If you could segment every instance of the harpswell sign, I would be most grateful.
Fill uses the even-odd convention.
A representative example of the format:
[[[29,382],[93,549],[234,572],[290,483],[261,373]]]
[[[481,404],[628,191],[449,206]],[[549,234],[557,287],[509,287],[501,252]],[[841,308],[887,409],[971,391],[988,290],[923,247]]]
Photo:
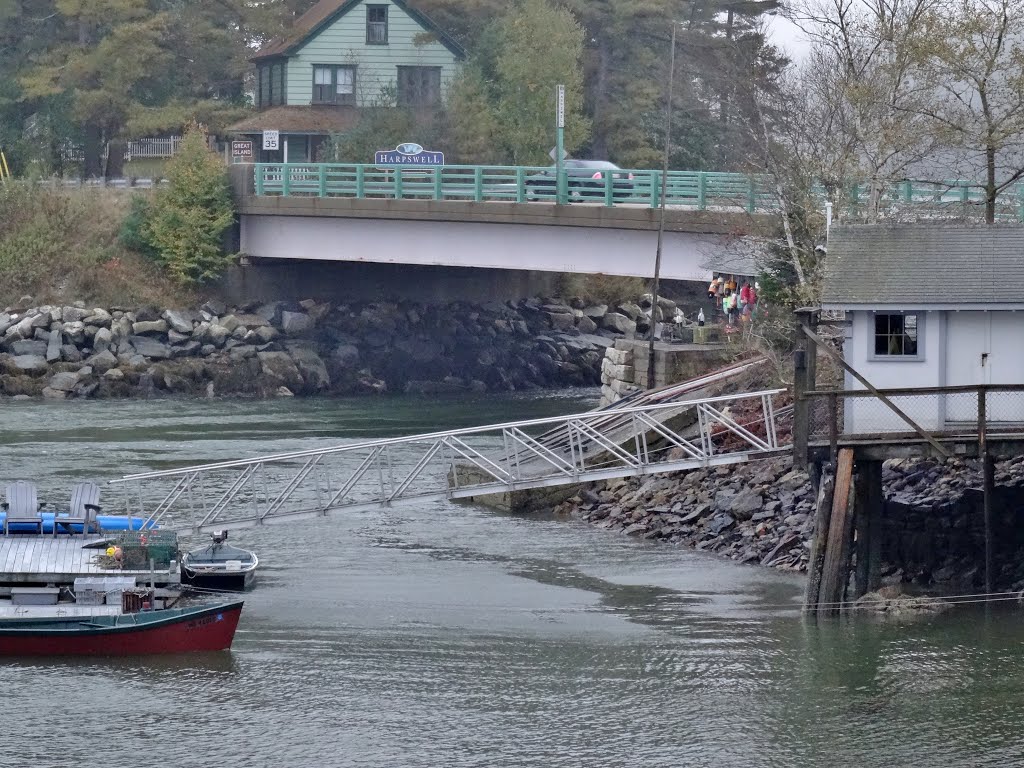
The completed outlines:
[[[382,150],[375,152],[375,165],[408,165],[437,166],[444,165],[444,152],[426,150],[419,144],[408,142],[400,144],[393,150]]]

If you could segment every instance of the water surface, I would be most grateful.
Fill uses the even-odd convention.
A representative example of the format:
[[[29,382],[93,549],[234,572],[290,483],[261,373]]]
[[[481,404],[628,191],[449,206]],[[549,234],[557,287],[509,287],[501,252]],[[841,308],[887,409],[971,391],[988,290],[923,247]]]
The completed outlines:
[[[231,534],[234,543],[256,549],[265,565],[258,588],[250,594],[232,653],[149,659],[8,661],[1,664],[0,766],[291,766],[472,767],[735,766],[1010,766],[1024,764],[1024,621],[1017,605],[987,615],[982,609],[899,623],[852,621],[807,624],[796,610],[802,579],[615,534],[580,523],[503,515],[474,506],[433,501]],[[592,403],[579,392],[541,398],[417,399],[5,403],[0,481],[33,478],[53,497],[81,478],[108,479],[120,473],[578,410]]]

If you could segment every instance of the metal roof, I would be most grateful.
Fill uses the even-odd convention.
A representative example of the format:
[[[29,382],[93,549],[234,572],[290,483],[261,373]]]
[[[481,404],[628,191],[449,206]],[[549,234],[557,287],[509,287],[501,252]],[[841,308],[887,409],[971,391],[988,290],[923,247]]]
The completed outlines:
[[[822,305],[827,308],[886,306],[972,305],[995,305],[1018,304],[1024,301],[1024,227],[1007,225],[914,224],[910,225],[834,225],[830,231],[823,282]]]

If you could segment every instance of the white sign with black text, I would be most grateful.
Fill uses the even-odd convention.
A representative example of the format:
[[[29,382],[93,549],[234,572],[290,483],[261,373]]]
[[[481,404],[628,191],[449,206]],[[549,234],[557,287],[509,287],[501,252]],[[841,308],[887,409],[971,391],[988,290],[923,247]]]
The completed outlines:
[[[263,150],[268,150],[275,151],[279,149],[279,131],[275,130],[264,130],[262,134],[262,146]]]

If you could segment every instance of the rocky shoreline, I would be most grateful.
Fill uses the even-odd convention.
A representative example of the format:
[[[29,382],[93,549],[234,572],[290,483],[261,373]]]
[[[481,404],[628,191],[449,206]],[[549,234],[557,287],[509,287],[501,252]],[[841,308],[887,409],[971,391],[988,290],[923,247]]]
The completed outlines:
[[[814,531],[815,494],[807,473],[793,468],[789,457],[673,474],[593,483],[555,508],[555,512],[623,533],[723,555],[737,561],[798,572],[806,570]],[[943,463],[924,459],[892,459],[883,464],[883,584],[948,594],[979,589],[983,581],[984,528],[980,505],[980,469],[976,462],[954,459]],[[1024,491],[1024,456],[996,465],[997,510],[996,590],[1024,590],[1024,536],[1016,516]]]
[[[391,392],[430,394],[465,391],[505,391],[568,386],[599,386],[605,349],[624,336],[632,336],[646,319],[640,305],[630,303],[615,307],[588,305],[579,300],[535,299],[506,303],[437,305],[375,302],[333,305],[310,300],[230,307],[213,300],[196,309],[179,309],[67,306],[31,306],[28,298],[0,313],[0,394],[15,397],[77,398],[86,397],[131,397],[170,394],[197,396],[348,395]]]

